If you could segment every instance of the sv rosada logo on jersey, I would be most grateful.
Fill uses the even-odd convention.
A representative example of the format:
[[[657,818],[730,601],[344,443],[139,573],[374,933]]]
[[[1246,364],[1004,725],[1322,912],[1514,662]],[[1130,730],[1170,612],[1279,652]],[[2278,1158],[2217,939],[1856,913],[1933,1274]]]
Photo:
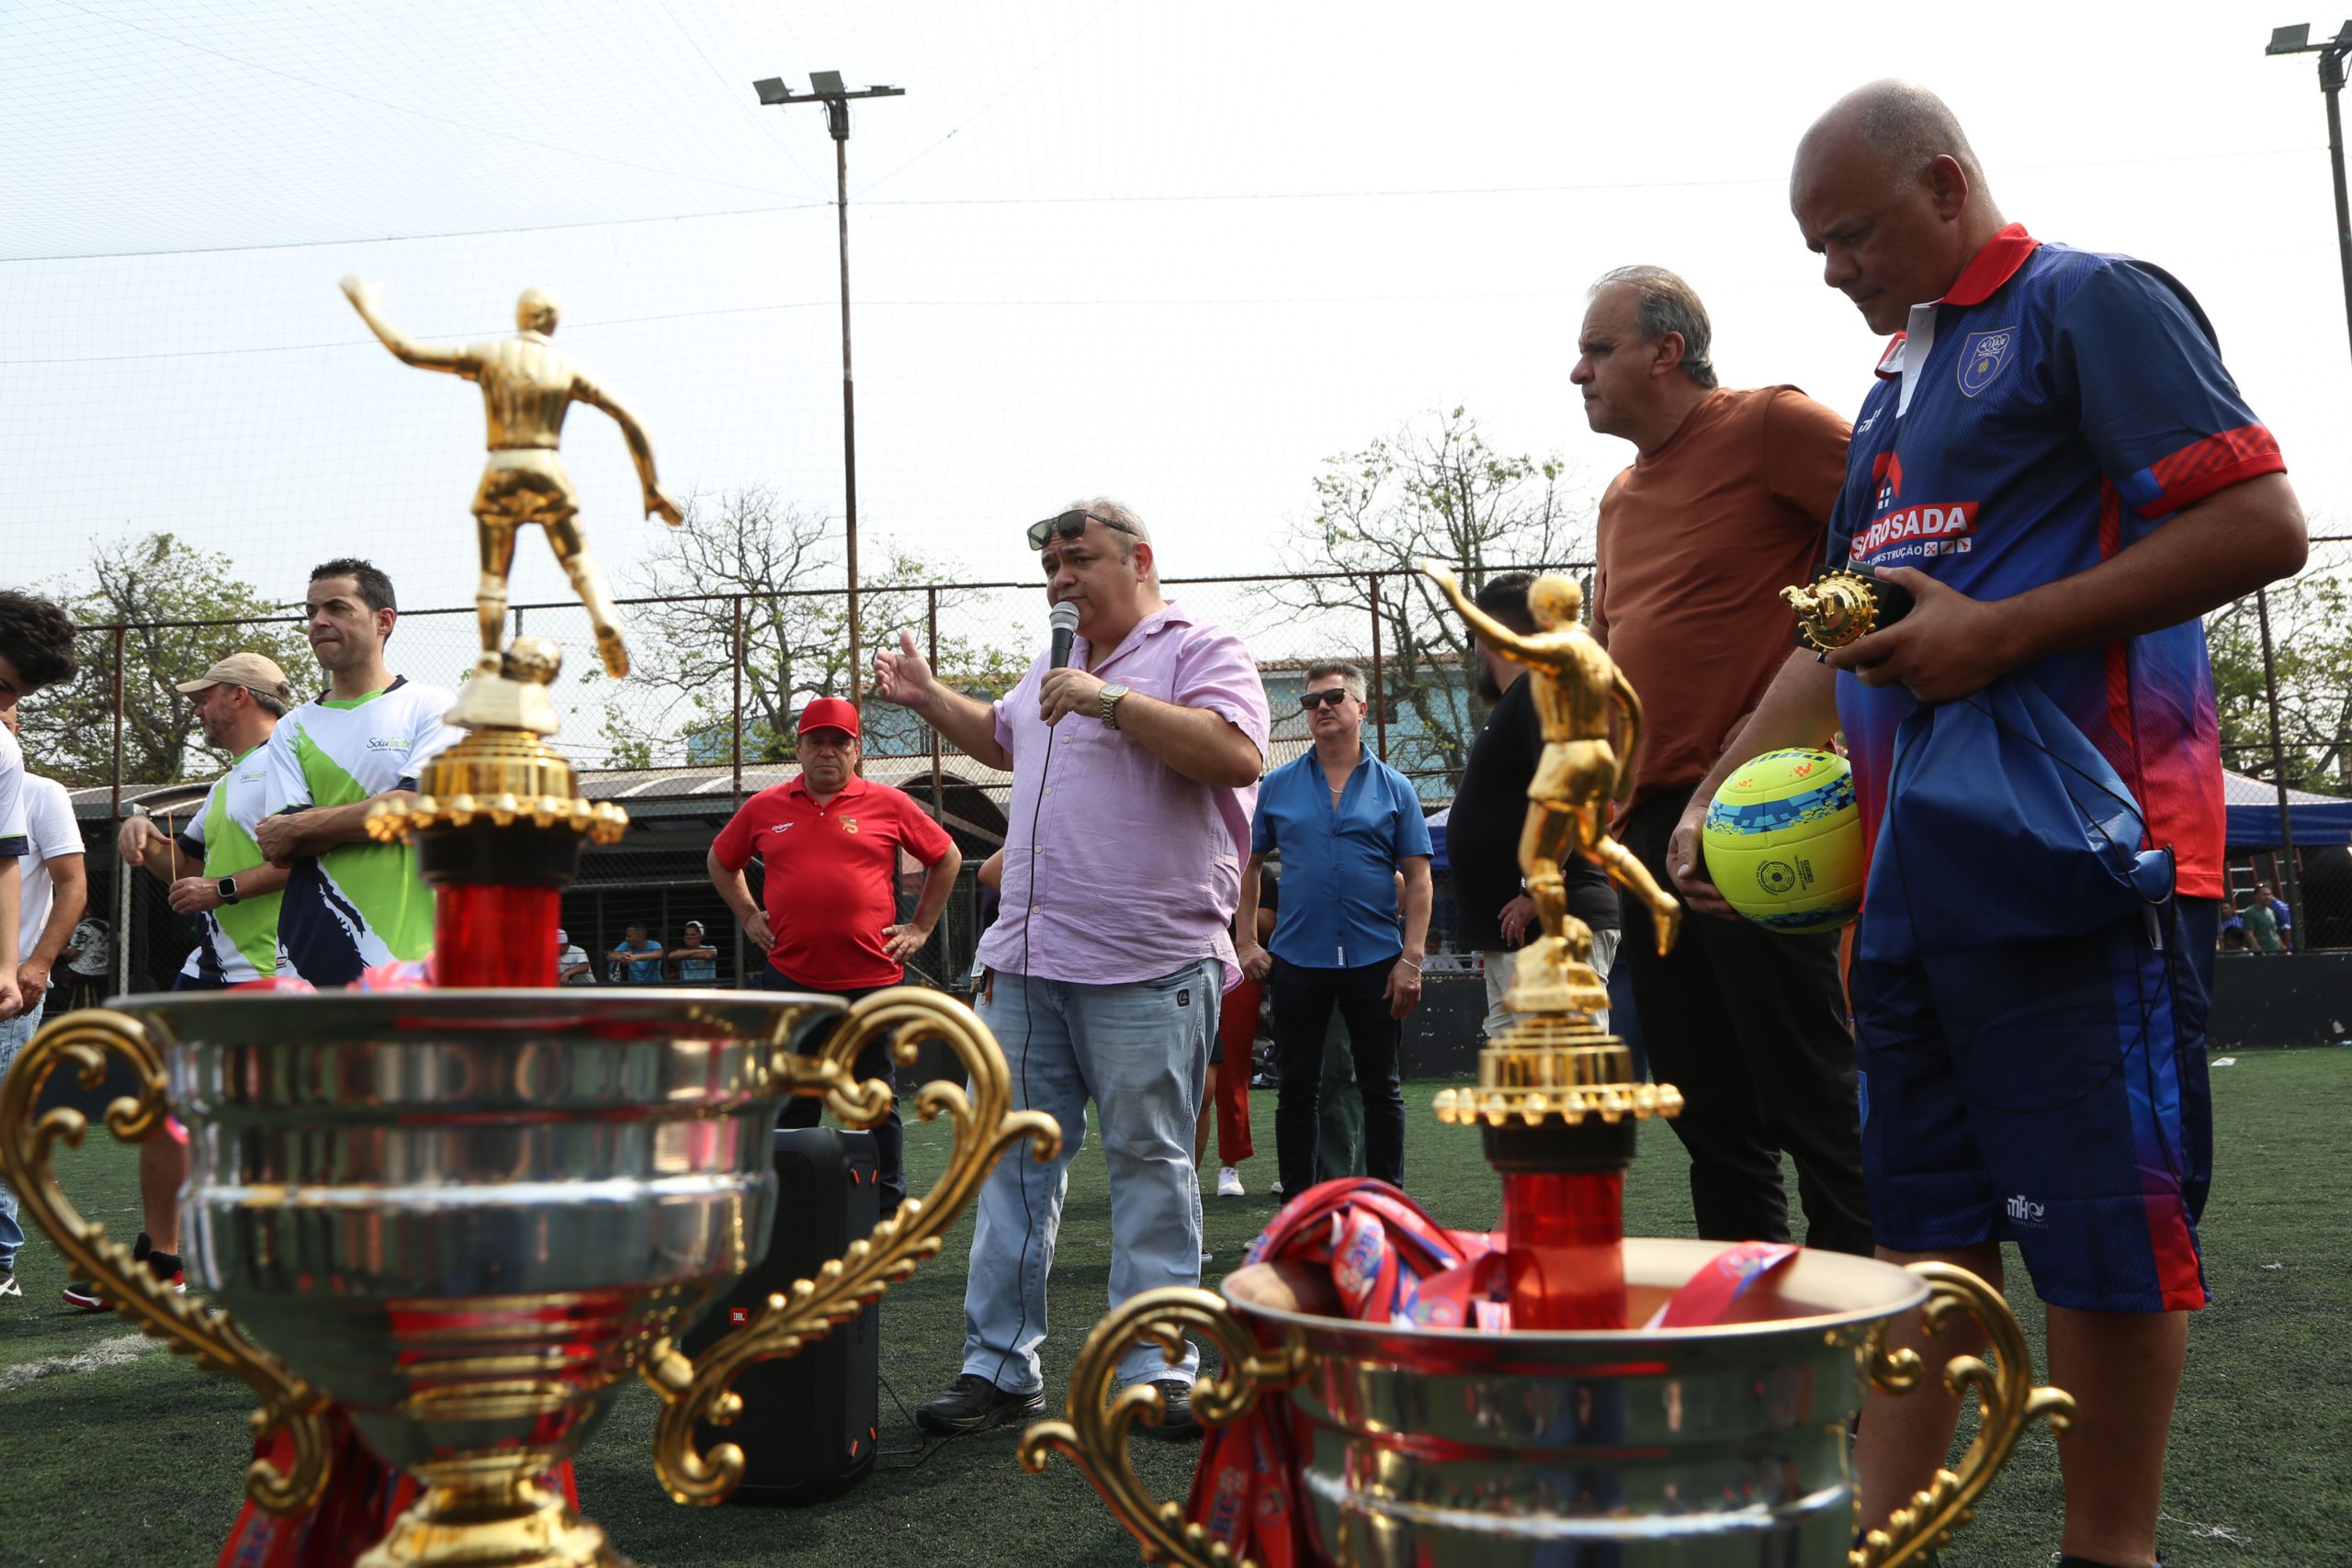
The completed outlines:
[[[1887,564],[1971,551],[1978,506],[1973,502],[1898,507],[1904,479],[1899,455],[1887,451],[1873,457],[1872,472],[1879,486],[1875,506],[1884,513],[1856,536],[1849,550],[1852,558]]]
[[[1879,563],[1970,552],[1978,507],[1973,502],[1905,507],[1878,518],[1854,538],[1851,556]]]

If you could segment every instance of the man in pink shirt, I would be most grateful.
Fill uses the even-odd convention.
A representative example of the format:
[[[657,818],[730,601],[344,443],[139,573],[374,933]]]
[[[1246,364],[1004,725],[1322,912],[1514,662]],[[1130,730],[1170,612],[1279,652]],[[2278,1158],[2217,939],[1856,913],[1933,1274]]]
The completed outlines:
[[[1051,1113],[1063,1128],[1063,1153],[1047,1166],[1017,1155],[1000,1161],[980,1195],[967,1283],[964,1368],[949,1391],[919,1409],[918,1424],[942,1434],[977,1431],[1041,1413],[1047,1278],[1070,1161],[1082,1141],[1090,1097],[1104,1143],[1113,1217],[1112,1305],[1149,1288],[1199,1282],[1200,1200],[1191,1147],[1223,989],[1238,976],[1230,934],[1270,720],[1257,666],[1238,637],[1161,598],[1148,531],[1124,505],[1094,499],[1032,526],[1052,604],[1072,603],[1080,614],[1069,666],[1055,670],[1042,654],[1014,690],[991,705],[936,682],[910,634],[876,660],[876,694],[913,710],[967,755],[1013,774],[1000,917],[978,949],[987,974],[978,1009],[1012,1064],[1016,1104]],[[1128,1351],[1122,1382],[1153,1382],[1168,1402],[1163,1435],[1195,1435],[1189,1397],[1198,1353],[1191,1346],[1177,1370],[1152,1346]]]

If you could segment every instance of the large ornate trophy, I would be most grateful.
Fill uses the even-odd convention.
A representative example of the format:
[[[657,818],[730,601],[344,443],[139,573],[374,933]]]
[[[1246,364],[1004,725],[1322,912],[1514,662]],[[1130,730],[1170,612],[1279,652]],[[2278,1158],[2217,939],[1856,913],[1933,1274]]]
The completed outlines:
[[[472,681],[455,717],[469,736],[424,768],[418,795],[380,804],[369,831],[411,841],[436,901],[435,989],[321,993],[136,995],[56,1020],[34,1035],[0,1089],[0,1168],[72,1264],[142,1326],[261,1393],[256,1432],[291,1434],[289,1465],[256,1461],[246,1481],[254,1504],[275,1513],[312,1506],[333,1487],[326,1414],[341,1406],[372,1451],[416,1480],[421,1495],[362,1563],[575,1568],[623,1561],[543,1478],[592,1432],[634,1374],[661,1397],[653,1462],[675,1500],[715,1503],[741,1472],[739,1449],[696,1447],[696,1424],[726,1425],[741,1410],[730,1382],[755,1360],[790,1353],[848,1320],[932,1255],[1001,1152],[1023,1142],[1047,1158],[1059,1139],[1050,1117],[1012,1111],[1005,1058],[975,1016],[932,992],[899,987],[846,1009],[833,998],[699,990],[623,992],[554,988],[556,906],[588,839],[616,839],[626,817],[579,797],[569,764],[548,746],[559,652],[544,639],[520,638]],[[879,1037],[908,1065],[924,1038],[943,1039],[969,1076],[969,1089],[936,1081],[919,1091],[920,1115],[950,1117],[954,1155],[935,1188],[691,1360],[676,1346],[700,1312],[766,1252],[776,1197],[770,1136],[786,1097],[817,1096],[854,1126],[886,1112],[892,1090],[851,1072],[861,1048]],[[77,1111],[34,1112],[44,1083],[60,1067],[98,1085],[111,1053],[130,1062],[140,1091],[107,1110],[109,1131],[136,1142],[169,1112],[187,1124],[194,1168],[181,1196],[190,1275],[231,1312],[167,1293],[57,1187],[52,1155],[85,1131]]]
[[[1680,1109],[1674,1088],[1634,1082],[1630,1052],[1595,1021],[1607,996],[1589,964],[1589,935],[1549,893],[1564,852],[1586,852],[1654,904],[1672,901],[1611,852],[1600,813],[1624,782],[1604,723],[1611,706],[1637,725],[1639,705],[1604,653],[1576,627],[1577,589],[1560,578],[1539,579],[1529,594],[1540,632],[1527,638],[1477,616],[1443,570],[1426,566],[1498,651],[1529,665],[1547,746],[1533,784],[1521,857],[1544,929],[1517,961],[1509,1007],[1523,1015],[1481,1052],[1478,1086],[1438,1096],[1440,1120],[1479,1128],[1502,1180],[1509,1332],[1356,1320],[1302,1289],[1298,1277],[1261,1262],[1235,1272],[1216,1292],[1175,1287],[1130,1298],[1097,1325],[1072,1368],[1066,1416],[1027,1429],[1020,1460],[1035,1472],[1057,1450],[1070,1456],[1154,1562],[1238,1568],[1227,1545],[1143,1487],[1126,1451],[1136,1424],[1158,1419],[1159,1398],[1148,1385],[1113,1394],[1122,1352],[1147,1339],[1172,1347],[1190,1330],[1219,1345],[1224,1370],[1195,1387],[1195,1415],[1216,1427],[1270,1404],[1301,1467],[1295,1501],[1317,1560],[1343,1568],[1592,1565],[1611,1568],[1898,1568],[1946,1543],[2037,1415],[2063,1428],[2073,1401],[2031,1382],[2030,1348],[2001,1296],[1963,1270],[1929,1263],[1909,1268],[1806,1248],[1781,1267],[1770,1316],[1702,1327],[1637,1327],[1724,1250],[1715,1243],[1622,1237],[1622,1181],[1640,1120]],[[1886,1348],[1889,1329],[1917,1311],[1931,1331],[1958,1311],[1989,1331],[1995,1358],[1956,1357],[1943,1371],[1949,1387],[1979,1395],[1979,1428],[1962,1458],[1894,1517],[1860,1534],[1849,1431],[1869,1385],[1903,1393],[1925,1376],[1917,1353]]]

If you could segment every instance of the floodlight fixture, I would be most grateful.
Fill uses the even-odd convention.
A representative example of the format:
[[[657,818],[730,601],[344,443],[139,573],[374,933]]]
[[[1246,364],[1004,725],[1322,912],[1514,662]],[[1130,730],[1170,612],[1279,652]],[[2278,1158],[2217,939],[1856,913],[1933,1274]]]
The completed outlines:
[[[791,97],[789,90],[781,77],[757,80],[753,85],[761,104],[764,106],[776,106],[789,102]]]
[[[842,73],[837,71],[820,71],[809,73],[813,96],[823,97],[834,97],[845,96],[847,91]]]
[[[2307,23],[2274,28],[2271,39],[2266,49],[2266,55],[2276,55],[2306,51],[2311,26]]]

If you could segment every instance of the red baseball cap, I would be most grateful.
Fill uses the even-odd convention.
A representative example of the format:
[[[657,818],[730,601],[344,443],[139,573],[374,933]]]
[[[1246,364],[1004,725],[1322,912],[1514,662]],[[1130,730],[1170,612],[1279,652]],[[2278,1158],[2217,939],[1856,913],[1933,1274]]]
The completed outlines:
[[[817,698],[804,707],[797,725],[797,733],[806,734],[813,729],[831,728],[842,730],[854,739],[861,736],[857,708],[847,700],[836,698]]]

